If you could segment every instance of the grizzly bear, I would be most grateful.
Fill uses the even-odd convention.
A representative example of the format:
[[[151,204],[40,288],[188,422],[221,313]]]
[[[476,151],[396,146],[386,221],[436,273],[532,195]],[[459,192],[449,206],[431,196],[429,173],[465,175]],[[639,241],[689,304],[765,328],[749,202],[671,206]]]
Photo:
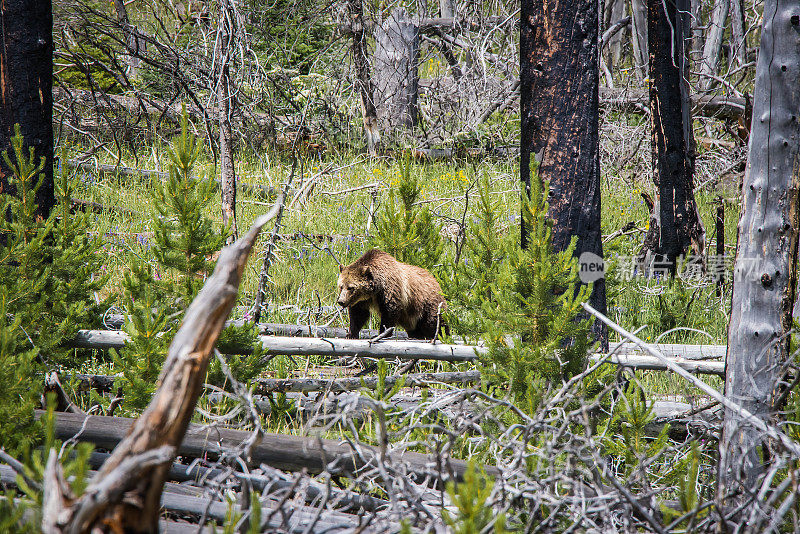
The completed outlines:
[[[437,326],[447,333],[448,329],[441,317],[446,308],[446,303],[437,280],[424,268],[399,262],[391,255],[373,248],[349,266],[340,266],[340,275],[338,279],[338,305],[349,308],[350,326],[347,338],[358,339],[360,331],[368,321],[371,312],[380,315],[380,332],[397,325],[402,326],[411,338],[432,339],[436,337]]]

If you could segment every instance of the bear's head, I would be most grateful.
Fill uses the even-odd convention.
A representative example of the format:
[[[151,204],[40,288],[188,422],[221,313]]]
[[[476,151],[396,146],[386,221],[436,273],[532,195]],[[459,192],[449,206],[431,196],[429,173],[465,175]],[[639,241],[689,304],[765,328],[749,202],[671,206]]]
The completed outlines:
[[[373,295],[373,275],[369,266],[365,265],[350,265],[345,267],[340,265],[340,274],[338,280],[338,294],[337,303],[343,307],[348,307],[370,299]]]

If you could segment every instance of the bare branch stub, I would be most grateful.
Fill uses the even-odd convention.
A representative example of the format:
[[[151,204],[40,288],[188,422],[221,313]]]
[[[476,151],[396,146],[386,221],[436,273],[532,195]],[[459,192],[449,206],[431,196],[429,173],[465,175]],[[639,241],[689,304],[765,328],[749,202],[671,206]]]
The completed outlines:
[[[106,481],[118,476],[118,470],[129,467],[129,459],[165,446],[178,447],[181,443],[203,388],[203,383],[210,356],[215,343],[235,302],[243,270],[259,231],[275,215],[276,209],[258,219],[244,237],[223,250],[214,272],[186,312],[185,318],[171,345],[159,381],[160,385],[151,402],[92,482],[92,486],[99,487]],[[91,518],[81,517],[84,523],[104,532],[120,531],[133,532],[158,532],[158,520],[162,490],[169,467],[168,462],[142,468],[127,491],[114,493],[118,498],[93,506]],[[62,532],[69,532],[76,524],[59,525]]]

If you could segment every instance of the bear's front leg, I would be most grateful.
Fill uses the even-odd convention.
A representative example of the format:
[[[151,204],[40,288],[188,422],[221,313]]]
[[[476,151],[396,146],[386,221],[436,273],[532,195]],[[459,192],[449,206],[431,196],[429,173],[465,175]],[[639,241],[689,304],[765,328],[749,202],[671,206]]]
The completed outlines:
[[[347,338],[350,339],[358,339],[360,331],[365,325],[369,319],[370,315],[369,307],[357,304],[348,308],[349,314],[350,326]]]
[[[401,309],[388,303],[383,305],[379,306],[380,318],[380,327],[379,334],[383,333],[389,328],[397,326],[399,321]]]

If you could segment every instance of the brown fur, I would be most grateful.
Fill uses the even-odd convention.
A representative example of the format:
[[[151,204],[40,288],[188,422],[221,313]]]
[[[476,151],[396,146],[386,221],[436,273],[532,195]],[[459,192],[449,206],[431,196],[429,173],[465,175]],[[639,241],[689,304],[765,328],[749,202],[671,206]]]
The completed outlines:
[[[407,331],[410,337],[420,339],[433,339],[437,333],[437,325],[447,333],[448,329],[440,317],[447,307],[438,283],[428,270],[400,262],[390,255],[374,248],[348,266],[340,266],[340,275],[338,281],[338,304],[349,309],[350,322],[348,338],[357,339],[360,331],[367,322],[371,313],[377,313],[381,319],[380,331],[399,325]]]

